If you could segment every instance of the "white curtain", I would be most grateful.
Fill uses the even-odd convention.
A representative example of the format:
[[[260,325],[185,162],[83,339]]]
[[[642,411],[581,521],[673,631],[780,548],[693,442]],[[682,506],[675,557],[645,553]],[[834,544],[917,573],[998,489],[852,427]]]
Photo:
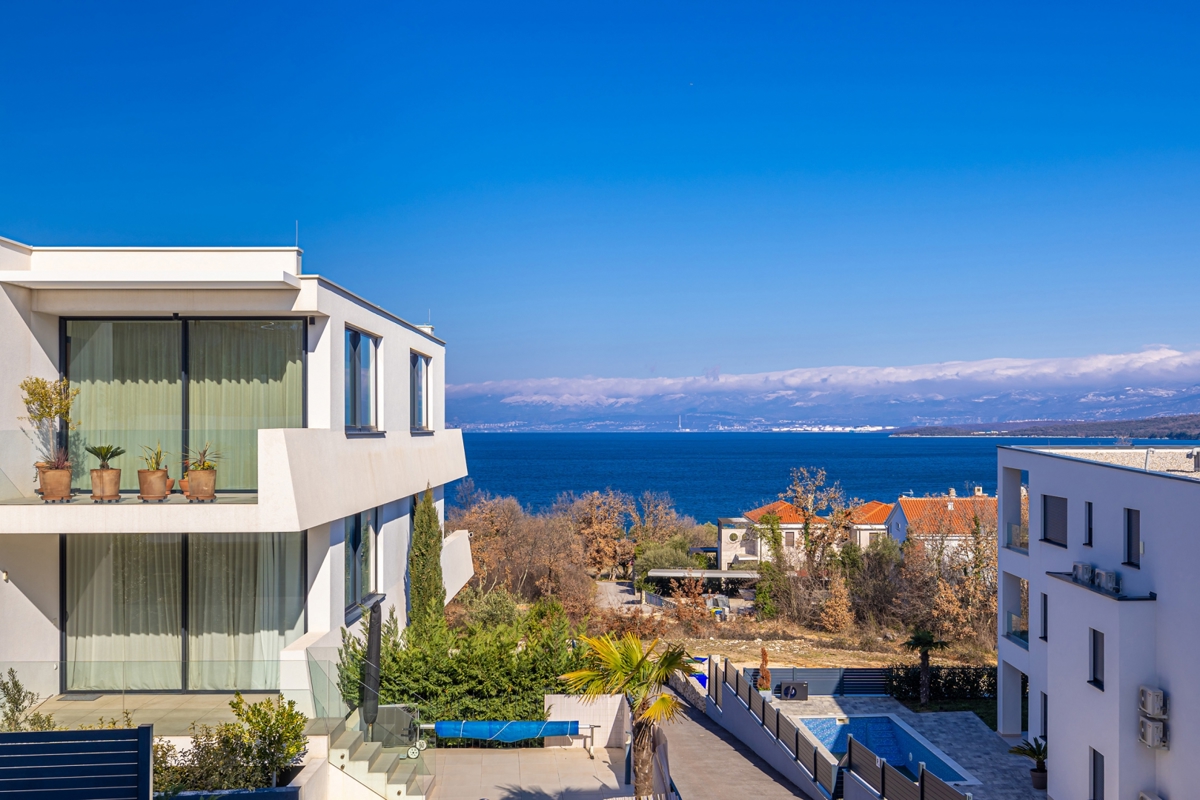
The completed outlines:
[[[257,489],[257,430],[301,426],[303,421],[302,320],[208,320],[189,322],[189,384],[190,448],[194,451],[209,443],[223,456],[217,463],[217,489]]]
[[[181,323],[166,321],[108,321],[72,320],[67,323],[69,357],[67,371],[71,387],[80,390],[72,409],[72,417],[80,426],[71,434],[71,453],[74,466],[74,484],[77,489],[91,488],[89,470],[98,467],[98,461],[83,449],[87,446],[112,444],[128,451],[110,465],[122,469],[121,489],[138,489],[137,469],[145,467],[139,459],[144,445],[152,448],[159,444],[170,454],[171,476],[178,478],[182,433]]]
[[[239,534],[194,534],[189,537],[189,689],[212,690],[274,690],[279,688],[279,652],[302,635],[306,579],[301,570],[303,538],[299,533]]]
[[[72,534],[67,536],[66,607],[68,688],[75,690],[179,690],[182,684],[181,575],[181,537],[177,534]]]

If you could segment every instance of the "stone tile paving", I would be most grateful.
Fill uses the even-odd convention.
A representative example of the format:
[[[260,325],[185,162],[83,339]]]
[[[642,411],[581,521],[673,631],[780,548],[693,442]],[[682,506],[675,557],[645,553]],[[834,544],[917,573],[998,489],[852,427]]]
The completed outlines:
[[[916,713],[890,697],[843,697],[815,696],[806,701],[777,701],[775,705],[790,718],[882,714],[894,714],[968,770],[982,785],[960,787],[962,792],[970,792],[975,800],[1045,800],[1046,792],[1032,790],[1029,773],[1031,763],[1025,758],[1008,754],[1008,744],[972,712],[938,712]]]
[[[432,800],[616,800],[630,797],[632,787],[624,786],[624,750],[596,748],[594,761],[582,748],[539,748],[489,749],[448,748],[436,750],[436,784],[431,796]]]

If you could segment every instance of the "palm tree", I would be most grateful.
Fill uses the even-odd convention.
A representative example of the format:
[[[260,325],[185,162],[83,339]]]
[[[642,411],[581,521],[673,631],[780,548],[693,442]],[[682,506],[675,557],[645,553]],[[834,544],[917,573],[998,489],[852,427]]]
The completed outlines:
[[[903,645],[908,650],[920,652],[920,706],[928,705],[930,698],[930,651],[943,649],[947,647],[947,643],[937,638],[932,632],[922,629],[917,629]]]
[[[584,656],[586,667],[559,677],[567,684],[569,691],[582,694],[585,703],[606,695],[622,694],[627,698],[633,719],[633,759],[635,796],[640,798],[653,796],[653,735],[656,724],[671,722],[683,707],[681,702],[675,695],[662,693],[672,675],[689,676],[697,670],[680,645],[669,645],[661,652],[656,652],[659,643],[657,639],[644,649],[641,640],[631,632],[619,639],[609,634],[598,637],[582,637],[587,649]]]

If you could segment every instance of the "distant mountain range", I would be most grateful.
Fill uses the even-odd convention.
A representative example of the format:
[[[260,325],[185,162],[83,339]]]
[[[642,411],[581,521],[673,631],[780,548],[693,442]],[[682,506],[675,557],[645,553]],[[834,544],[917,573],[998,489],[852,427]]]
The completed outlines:
[[[1042,438],[1080,437],[1085,438],[1109,438],[1124,437],[1138,439],[1200,440],[1200,413],[1129,420],[1117,420],[1086,422],[1078,421],[1063,421],[1051,423],[1036,421],[980,424],[963,426],[930,426],[895,430],[894,435],[935,436],[959,436],[1001,434]]]
[[[675,378],[547,378],[447,385],[447,420],[450,425],[473,431],[560,431],[775,430],[938,427],[988,429],[996,422],[1060,427],[1064,422],[1124,420],[1200,414],[1200,351],[1185,352],[1159,347],[1135,353],[1052,359],[996,359],[899,367],[827,367],[766,373]]]

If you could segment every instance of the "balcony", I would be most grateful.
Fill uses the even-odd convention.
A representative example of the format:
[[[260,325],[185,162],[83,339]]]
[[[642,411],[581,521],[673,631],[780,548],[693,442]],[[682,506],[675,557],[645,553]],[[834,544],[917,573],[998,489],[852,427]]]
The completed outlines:
[[[1016,523],[1010,523],[1006,526],[1005,537],[1005,548],[1024,554],[1028,554],[1028,549],[1029,533],[1027,525]]]
[[[1027,615],[1017,614],[1010,612],[1006,614],[1006,622],[1005,637],[1024,649],[1028,650],[1029,644],[1029,623]]]

